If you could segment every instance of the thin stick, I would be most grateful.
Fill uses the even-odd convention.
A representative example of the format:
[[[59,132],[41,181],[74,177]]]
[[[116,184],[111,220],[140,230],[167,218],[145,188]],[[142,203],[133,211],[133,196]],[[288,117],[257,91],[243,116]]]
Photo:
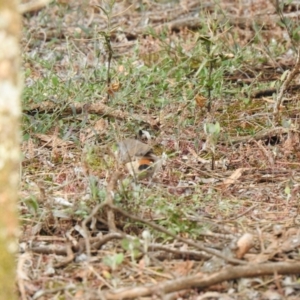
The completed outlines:
[[[106,293],[104,298],[110,300],[125,299],[136,299],[145,296],[154,295],[158,292],[165,294],[177,291],[193,288],[199,288],[203,289],[213,285],[215,285],[225,281],[233,280],[241,278],[248,278],[266,275],[275,275],[300,274],[300,263],[294,261],[292,262],[271,263],[261,264],[252,264],[244,266],[231,266],[223,269],[222,271],[214,273],[210,275],[199,273],[195,275],[178,278],[174,280],[171,280],[156,284],[130,288],[121,289]]]
[[[275,116],[278,115],[280,107],[281,106],[284,92],[286,91],[289,86],[291,82],[298,72],[300,67],[300,51],[298,48],[297,58],[296,63],[292,71],[289,72],[281,87],[276,99],[273,113],[274,113]]]
[[[108,207],[107,216],[108,226],[110,231],[116,231],[116,228],[114,220],[114,215],[110,207],[113,206],[113,192],[116,187],[117,182],[121,174],[121,173],[117,171],[113,175],[107,186],[107,195],[105,201],[99,204],[95,207],[90,215],[83,221],[82,226],[86,234],[85,239],[85,244],[87,256],[90,258],[91,251],[89,233],[87,226],[87,223],[91,221],[92,219],[98,212],[102,207]]]
[[[177,240],[196,248],[223,259],[228,262],[235,264],[246,264],[246,262],[238,259],[231,258],[214,249],[208,248],[199,243],[183,238],[175,234],[174,234],[163,227],[154,223],[141,218],[134,215],[132,215],[124,211],[118,207],[113,205],[109,206],[115,211],[131,219],[145,224],[155,229],[172,237]]]
[[[25,14],[25,13],[37,11],[48,5],[52,0],[35,0],[37,1],[26,2],[28,3],[23,3],[19,5],[19,11],[21,14]]]

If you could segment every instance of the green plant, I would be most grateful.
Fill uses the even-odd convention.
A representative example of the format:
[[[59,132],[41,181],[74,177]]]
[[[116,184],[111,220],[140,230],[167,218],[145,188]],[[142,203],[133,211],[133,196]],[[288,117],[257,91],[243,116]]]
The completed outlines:
[[[103,263],[108,266],[113,270],[111,271],[116,271],[116,270],[120,264],[121,265],[124,259],[124,257],[123,253],[117,253],[115,254],[103,257]]]

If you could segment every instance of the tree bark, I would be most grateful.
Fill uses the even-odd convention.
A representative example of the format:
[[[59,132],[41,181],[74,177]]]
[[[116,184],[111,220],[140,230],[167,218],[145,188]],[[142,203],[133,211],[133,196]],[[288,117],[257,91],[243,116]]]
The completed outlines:
[[[16,288],[16,252],[18,248],[17,240],[18,230],[17,206],[20,166],[20,151],[19,147],[20,139],[20,129],[19,122],[21,113],[20,104],[21,85],[20,70],[20,59],[19,38],[21,26],[21,21],[18,9],[18,1],[14,0],[0,0],[0,263],[0,299],[7,299],[5,300],[17,299]]]

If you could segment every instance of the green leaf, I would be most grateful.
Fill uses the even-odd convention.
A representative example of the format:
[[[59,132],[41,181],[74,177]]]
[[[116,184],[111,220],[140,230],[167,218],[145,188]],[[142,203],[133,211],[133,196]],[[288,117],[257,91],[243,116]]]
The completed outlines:
[[[36,214],[38,210],[39,206],[36,198],[37,197],[31,196],[30,197],[24,200],[24,202],[27,207],[31,212],[32,213]]]
[[[60,82],[57,76],[52,76],[52,83],[56,88],[58,86]]]
[[[124,260],[124,256],[123,253],[119,253],[115,255],[115,261],[116,265],[120,265],[123,261]]]
[[[290,185],[286,185],[285,190],[284,190],[286,195],[290,195],[291,194],[291,190],[289,186]]]
[[[283,82],[286,78],[288,75],[290,71],[289,70],[285,70],[287,71],[283,71],[285,72],[281,75],[280,80],[281,81]]]
[[[124,239],[121,241],[121,245],[123,249],[127,251],[128,249],[129,251],[129,243],[130,243],[129,239]]]

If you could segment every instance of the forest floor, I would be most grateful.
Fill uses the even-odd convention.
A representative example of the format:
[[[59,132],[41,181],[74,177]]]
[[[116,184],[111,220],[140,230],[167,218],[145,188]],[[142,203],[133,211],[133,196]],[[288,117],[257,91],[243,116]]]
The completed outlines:
[[[250,299],[300,299],[300,231],[299,227],[300,161],[300,86],[298,49],[300,45],[299,23],[300,7],[297,1],[280,1],[280,7],[273,6],[276,1],[185,0],[177,1],[132,0],[116,1],[80,1],[56,0],[45,7],[24,13],[22,42],[24,82],[23,105],[22,180],[19,206],[21,227],[20,250],[18,261],[18,286],[20,299]],[[163,165],[151,179],[138,180],[127,173],[114,156],[114,144],[126,138],[138,138],[151,145],[155,154],[163,159]]]

